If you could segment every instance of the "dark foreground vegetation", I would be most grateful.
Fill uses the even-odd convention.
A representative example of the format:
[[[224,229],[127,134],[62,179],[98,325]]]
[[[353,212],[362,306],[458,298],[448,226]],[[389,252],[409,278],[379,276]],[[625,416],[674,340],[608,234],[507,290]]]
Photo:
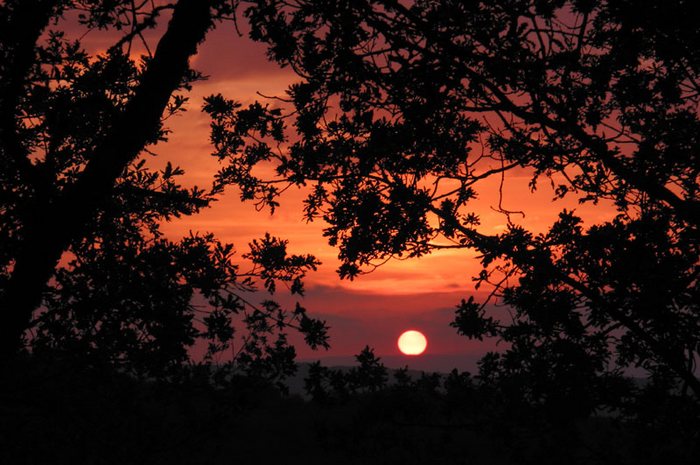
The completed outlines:
[[[108,370],[88,369],[83,361],[27,358],[13,364],[2,378],[0,404],[0,453],[7,464],[214,464],[218,463],[381,464],[695,464],[700,458],[698,435],[700,428],[697,406],[650,384],[643,387],[627,381],[630,396],[615,410],[577,418],[578,405],[560,403],[533,406],[504,393],[503,386],[495,386],[464,373],[410,377],[402,369],[389,374],[373,359],[352,370],[327,370],[311,365],[306,384],[313,396],[285,395],[271,385],[245,377],[230,377],[213,382],[206,367],[187,369],[177,381],[144,381]]]
[[[171,0],[4,0],[0,6],[0,463],[24,463],[505,463],[698,464],[700,390],[697,363],[700,358],[700,162],[700,31],[690,1],[684,0]],[[326,324],[301,306],[304,278],[320,264],[312,255],[288,253],[287,240],[268,234],[239,251],[207,231],[166,238],[161,225],[174,218],[194,216],[231,190],[273,212],[287,190],[299,188],[308,194],[300,217],[325,221],[324,237],[338,250],[340,278],[355,279],[392,259],[418,257],[447,249],[476,253],[483,268],[474,280],[486,294],[463,296],[452,325],[465,339],[501,341],[502,351],[485,354],[477,374],[407,380],[403,374],[387,385],[385,371],[369,350],[358,356],[359,369],[342,372],[309,366],[308,401],[275,391],[294,371],[295,350],[288,335],[297,330],[311,348],[329,347]],[[187,109],[189,90],[204,78],[189,62],[216,27],[234,35],[242,24],[252,40],[265,44],[268,58],[299,76],[283,96],[244,107],[233,95],[214,94],[194,104],[209,114],[212,154],[221,166],[209,185],[197,187],[167,158],[168,118]],[[543,230],[530,232],[502,198],[493,206],[507,227],[495,235],[474,204],[487,178],[506,186],[512,173],[528,176],[531,191],[548,185],[559,217]],[[555,203],[564,198],[603,206],[608,218],[586,218]],[[225,356],[236,364],[213,373],[202,365]],[[287,307],[272,299],[283,287],[300,302]],[[623,375],[633,369],[645,374],[644,383],[633,383]],[[191,360],[194,346],[207,349],[201,359]]]

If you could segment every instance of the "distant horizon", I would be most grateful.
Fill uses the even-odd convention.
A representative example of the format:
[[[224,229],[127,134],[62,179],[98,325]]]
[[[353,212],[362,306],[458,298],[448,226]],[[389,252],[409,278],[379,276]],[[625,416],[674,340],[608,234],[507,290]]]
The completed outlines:
[[[389,354],[375,353],[382,364],[391,369],[400,369],[406,367],[410,370],[425,371],[431,371],[449,373],[452,369],[456,369],[461,372],[468,371],[475,374],[477,367],[477,361],[482,357],[457,353],[449,354],[425,354],[418,356],[408,356],[397,354]],[[319,354],[320,356],[316,358],[310,357],[298,358],[296,363],[311,363],[319,361],[325,366],[332,367],[353,366],[358,365],[354,355],[335,355],[323,356]]]

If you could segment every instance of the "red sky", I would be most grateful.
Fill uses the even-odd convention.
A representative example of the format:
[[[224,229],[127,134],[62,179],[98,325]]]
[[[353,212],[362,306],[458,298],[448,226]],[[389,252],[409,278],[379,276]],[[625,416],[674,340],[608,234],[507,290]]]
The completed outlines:
[[[287,192],[278,211],[272,217],[268,211],[257,212],[252,204],[241,203],[235,190],[231,189],[213,207],[194,217],[188,217],[163,225],[167,235],[175,239],[190,231],[213,232],[223,241],[233,243],[241,254],[247,251],[247,243],[268,233],[289,239],[291,252],[315,254],[323,263],[318,271],[309,275],[306,282],[307,294],[302,303],[313,315],[327,320],[331,326],[331,351],[313,353],[301,343],[296,346],[302,359],[330,357],[329,362],[346,362],[368,344],[390,365],[407,365],[421,369],[473,368],[473,360],[493,345],[469,341],[457,335],[449,325],[453,317],[453,310],[460,300],[476,294],[471,279],[480,269],[474,253],[467,251],[440,251],[424,258],[389,262],[371,274],[362,276],[354,281],[341,281],[335,273],[338,263],[335,250],[326,244],[321,234],[324,225],[319,221],[308,225],[302,218],[301,201],[305,194],[301,191]],[[169,161],[186,169],[185,184],[208,187],[218,166],[208,142],[208,119],[200,110],[204,96],[218,92],[247,104],[259,98],[256,92],[268,95],[283,95],[286,87],[297,79],[293,73],[267,61],[263,47],[245,38],[238,37],[231,24],[224,24],[210,34],[193,61],[194,67],[210,78],[195,84],[186,113],[169,120],[168,125],[173,131],[169,142],[157,147],[158,157],[149,161],[155,166],[163,166]],[[510,210],[524,210],[526,217],[516,220],[533,231],[543,231],[563,208],[574,208],[585,218],[596,221],[609,216],[611,209],[589,205],[579,206],[574,199],[552,203],[553,191],[542,182],[537,192],[531,193],[528,188],[528,173],[507,174],[504,192],[503,207]],[[473,204],[483,223],[482,231],[496,234],[507,222],[503,215],[492,210],[498,203],[499,180],[494,178],[481,184],[478,189],[479,199]],[[416,329],[425,333],[429,341],[426,355],[414,358],[401,356],[396,346],[396,339],[405,329]],[[85,45],[94,50],[105,49],[109,36],[92,33],[85,37]]]

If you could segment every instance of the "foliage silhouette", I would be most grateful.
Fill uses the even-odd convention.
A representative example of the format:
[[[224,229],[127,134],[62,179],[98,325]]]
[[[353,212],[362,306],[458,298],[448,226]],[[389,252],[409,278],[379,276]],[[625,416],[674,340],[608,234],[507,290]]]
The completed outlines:
[[[303,277],[319,263],[312,256],[287,254],[287,242],[269,235],[250,244],[250,272],[241,271],[232,261],[233,248],[208,234],[192,234],[177,242],[163,237],[158,224],[172,217],[197,214],[233,183],[245,198],[274,209],[288,184],[311,187],[304,215],[327,220],[326,238],[340,250],[340,276],[352,279],[393,257],[418,257],[446,247],[478,250],[484,267],[476,282],[492,289],[486,302],[468,298],[458,304],[453,327],[468,338],[500,338],[507,348],[482,358],[477,375],[424,376],[415,381],[401,370],[390,384],[387,370],[368,347],[358,356],[359,368],[343,372],[312,364],[306,386],[317,401],[294,411],[326,450],[354,463],[404,463],[419,460],[486,463],[696,463],[700,386],[694,372],[700,344],[698,297],[698,30],[685,2],[548,0],[483,2],[442,0],[275,1],[176,0],[171,3],[91,0],[6,0],[0,7],[0,277],[0,355],[5,361],[0,400],[1,450],[23,453],[26,463],[44,462],[57,449],[73,460],[122,461],[138,456],[163,460],[218,461],[237,452],[217,434],[241,435],[256,444],[239,406],[276,397],[266,387],[292,373],[294,353],[285,333],[290,327],[302,332],[311,346],[327,346],[324,322],[310,318],[301,305],[287,311],[271,299],[255,306],[246,298],[259,281],[270,294],[282,283],[301,296]],[[214,154],[224,165],[210,190],[181,187],[179,167],[151,168],[143,160],[169,135],[163,120],[183,109],[188,88],[202,77],[187,64],[210,28],[231,18],[236,8],[250,20],[252,38],[270,44],[270,56],[300,74],[282,109],[258,103],[245,107],[218,94],[208,98],[203,109],[211,115]],[[558,197],[575,196],[583,202],[611,202],[618,211],[614,219],[585,227],[575,212],[563,211],[547,232],[533,233],[516,224],[517,213],[498,206],[509,224],[506,233],[485,236],[471,204],[482,180],[517,170],[532,173],[531,188],[550,181]],[[94,57],[60,31],[62,17],[70,15],[88,29],[109,30],[120,36],[107,51]],[[210,365],[189,366],[189,348],[200,338],[208,344],[208,362],[231,346],[240,325],[247,335],[235,354],[236,364],[212,372]],[[169,19],[157,47],[140,61],[131,57],[132,44]],[[54,438],[27,456],[29,431]],[[192,426],[203,445],[178,456]],[[651,375],[641,386],[622,376],[632,366]],[[275,438],[289,438],[287,423],[258,415],[261,426],[285,426]],[[255,166],[272,162],[277,168],[275,179],[258,178]],[[248,458],[259,460],[271,436],[255,434],[260,442]],[[131,456],[104,455],[122,437]],[[505,317],[486,311],[493,300],[513,311]],[[85,455],[75,452],[82,441],[93,447]],[[192,389],[174,392],[164,379]],[[154,452],[152,446],[175,443],[181,446]],[[140,379],[102,368],[117,366]],[[196,299],[208,304],[202,315]]]
[[[366,346],[355,358],[360,365],[345,372],[328,368],[319,362],[312,363],[309,367],[309,371],[305,380],[305,390],[314,400],[323,401],[330,401],[334,399],[345,399],[359,394],[376,392],[386,387],[388,376],[388,371],[370,347]]]
[[[485,2],[366,0],[343,2],[258,0],[240,2],[240,9],[252,24],[251,38],[268,44],[270,57],[294,69],[301,78],[282,99],[291,116],[257,103],[244,108],[220,95],[212,96],[208,107],[217,157],[228,162],[219,175],[219,182],[241,184],[244,198],[274,207],[285,186],[308,186],[305,217],[327,221],[326,237],[339,251],[339,276],[352,279],[393,257],[418,257],[443,248],[476,249],[485,268],[475,281],[491,288],[490,298],[480,302],[470,298],[458,306],[454,327],[468,338],[494,337],[509,343],[502,353],[488,355],[480,366],[484,376],[510,393],[573,419],[601,409],[617,409],[628,391],[621,376],[629,367],[646,370],[653,384],[662,381],[668,395],[700,399],[700,383],[695,372],[700,344],[698,294],[698,170],[699,32],[683,1],[516,1]],[[479,216],[469,208],[483,179],[518,170],[530,173],[532,190],[544,181],[552,184],[556,199],[574,195],[580,202],[610,203],[618,214],[611,220],[585,227],[574,211],[563,211],[548,231],[535,234],[517,225],[517,213],[498,206],[509,224],[504,233],[490,236],[479,230]],[[489,302],[504,304],[513,312],[502,317],[485,312]],[[261,178],[254,169],[258,163],[274,163],[275,177]],[[294,136],[280,126],[287,120],[293,125]]]
[[[209,234],[192,233],[180,240],[165,239],[159,225],[170,218],[196,214],[217,198],[217,189],[186,188],[180,184],[183,170],[169,163],[157,170],[146,160],[170,134],[164,120],[184,110],[187,92],[201,76],[187,64],[210,28],[231,20],[231,2],[211,0],[180,0],[173,2],[11,0],[0,5],[0,198],[0,307],[4,315],[0,330],[0,357],[8,360],[21,348],[41,357],[49,352],[78,357],[95,366],[112,366],[144,376],[171,377],[189,361],[195,344],[208,345],[204,361],[213,362],[218,354],[230,350],[236,363],[225,376],[243,373],[276,381],[293,372],[295,352],[286,339],[289,328],[301,331],[311,347],[328,347],[324,322],[310,318],[302,306],[286,310],[270,299],[256,306],[249,297],[260,285],[271,295],[282,282],[296,295],[304,295],[303,277],[320,263],[313,256],[289,254],[286,241],[269,235],[250,244],[250,252],[242,255],[251,269],[242,271],[234,260],[234,248]],[[70,39],[69,28],[79,31],[108,30],[114,42],[104,51],[92,56],[79,40]],[[156,47],[150,47],[144,33],[163,31]],[[131,52],[139,43],[148,53],[138,58]]]

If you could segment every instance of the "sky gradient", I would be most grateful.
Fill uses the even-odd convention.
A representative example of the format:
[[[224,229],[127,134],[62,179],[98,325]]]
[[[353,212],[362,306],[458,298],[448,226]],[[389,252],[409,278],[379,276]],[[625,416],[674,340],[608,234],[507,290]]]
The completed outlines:
[[[293,337],[301,360],[326,359],[329,364],[346,363],[367,344],[390,365],[429,370],[446,370],[450,368],[473,369],[475,360],[486,351],[495,348],[492,343],[470,341],[460,336],[449,326],[459,301],[473,295],[478,299],[484,291],[476,291],[471,278],[481,269],[475,252],[464,250],[442,250],[418,259],[390,261],[372,273],[361,276],[354,281],[341,281],[335,272],[338,265],[337,252],[322,238],[323,222],[306,223],[302,216],[303,189],[291,189],[282,196],[280,208],[272,216],[267,210],[257,211],[252,203],[241,203],[237,190],[230,188],[219,201],[201,213],[164,224],[163,230],[172,240],[192,232],[213,232],[221,241],[235,244],[239,255],[247,252],[247,243],[268,233],[289,240],[290,253],[313,253],[322,263],[318,271],[309,275],[306,281],[307,294],[302,303],[313,316],[327,320],[330,326],[331,347],[329,351],[312,352],[297,337]],[[287,86],[299,79],[288,69],[283,69],[267,60],[264,47],[236,34],[232,24],[222,24],[210,34],[191,64],[209,78],[195,84],[186,107],[188,111],[167,121],[167,125],[172,131],[169,141],[156,147],[157,157],[150,157],[148,164],[160,168],[170,162],[183,168],[187,174],[181,180],[187,186],[209,187],[220,164],[210,153],[208,117],[201,110],[204,97],[218,93],[246,104],[262,98],[257,94],[282,96]],[[512,216],[516,222],[535,232],[545,231],[563,208],[574,209],[590,224],[610,217],[613,209],[605,206],[579,205],[574,198],[553,202],[553,189],[543,180],[534,194],[527,185],[531,177],[529,172],[512,170],[506,173],[502,204],[506,210],[523,210],[525,217]],[[506,217],[494,210],[499,201],[499,177],[492,177],[477,186],[478,199],[471,203],[482,222],[481,231],[488,234],[498,233],[506,227]],[[418,329],[427,336],[429,345],[424,355],[413,358],[401,355],[396,345],[397,337],[406,329]],[[83,38],[84,44],[92,53],[107,49],[113,38],[103,33],[92,32]],[[154,47],[160,30],[155,30],[147,38]],[[293,303],[293,299],[281,294],[275,297],[284,303]],[[144,51],[137,46],[131,53],[138,55]],[[269,297],[260,293],[260,300]]]

